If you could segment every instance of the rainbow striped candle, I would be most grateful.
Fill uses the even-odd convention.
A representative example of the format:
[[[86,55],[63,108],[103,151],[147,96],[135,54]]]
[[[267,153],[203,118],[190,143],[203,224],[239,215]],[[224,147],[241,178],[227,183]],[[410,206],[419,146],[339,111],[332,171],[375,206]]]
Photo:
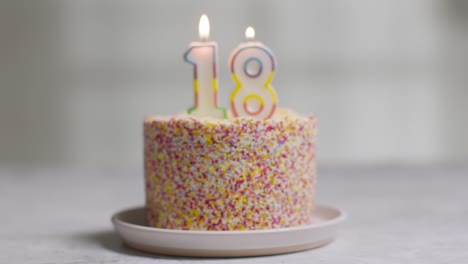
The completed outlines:
[[[217,43],[213,41],[208,41],[209,33],[209,22],[206,15],[202,15],[199,25],[199,33],[201,41],[190,43],[189,48],[184,55],[184,60],[193,65],[194,73],[194,88],[195,102],[194,106],[188,109],[188,114],[198,117],[203,117],[226,118],[226,110],[218,105],[217,67],[218,47]]]
[[[236,85],[230,97],[231,108],[233,115],[237,117],[242,116],[249,116],[261,119],[268,119],[273,115],[276,109],[278,100],[274,89],[271,84],[276,68],[276,60],[271,50],[260,42],[254,42],[255,33],[253,27],[248,27],[246,31],[246,37],[249,42],[242,43],[232,52],[229,60],[232,76]]]

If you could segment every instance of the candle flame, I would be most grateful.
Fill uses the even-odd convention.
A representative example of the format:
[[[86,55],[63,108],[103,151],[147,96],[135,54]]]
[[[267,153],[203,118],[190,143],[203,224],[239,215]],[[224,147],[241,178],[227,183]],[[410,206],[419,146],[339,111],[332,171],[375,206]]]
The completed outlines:
[[[204,14],[203,14],[200,19],[199,24],[199,36],[201,40],[205,41],[209,38],[210,28],[208,17]]]
[[[254,28],[249,26],[246,30],[245,33],[245,35],[248,41],[252,41],[255,37],[255,30],[253,29]]]

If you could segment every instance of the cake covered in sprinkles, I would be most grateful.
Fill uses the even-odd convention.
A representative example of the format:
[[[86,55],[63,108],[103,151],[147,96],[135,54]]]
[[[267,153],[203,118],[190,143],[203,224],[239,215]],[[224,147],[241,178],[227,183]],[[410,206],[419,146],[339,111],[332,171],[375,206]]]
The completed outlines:
[[[144,124],[144,149],[146,196],[146,216],[148,225],[153,227],[184,230],[253,230],[291,227],[310,224],[312,220],[316,174],[315,143],[317,136],[317,121],[315,116],[303,117],[289,110],[279,108],[271,119],[262,120],[246,117],[220,119],[196,118],[183,114],[170,117],[146,117]]]

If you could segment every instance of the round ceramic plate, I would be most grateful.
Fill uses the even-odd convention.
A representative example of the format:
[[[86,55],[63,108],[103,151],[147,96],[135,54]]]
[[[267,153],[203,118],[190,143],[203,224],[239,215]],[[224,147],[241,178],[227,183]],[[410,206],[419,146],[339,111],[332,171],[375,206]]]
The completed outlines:
[[[143,207],[124,210],[113,215],[112,220],[117,232],[128,246],[143,251],[167,255],[210,257],[233,257],[266,255],[286,253],[315,248],[329,243],[334,240],[337,234],[337,225],[346,219],[345,212],[331,206],[317,205],[315,211],[313,224],[288,228],[260,230],[236,231],[198,231],[163,229],[146,226]]]

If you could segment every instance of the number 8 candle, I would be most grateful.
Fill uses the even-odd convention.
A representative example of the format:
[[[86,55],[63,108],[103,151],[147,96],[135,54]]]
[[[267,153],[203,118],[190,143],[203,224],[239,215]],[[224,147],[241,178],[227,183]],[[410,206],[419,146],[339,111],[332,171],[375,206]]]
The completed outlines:
[[[232,77],[237,85],[231,95],[230,102],[233,115],[237,117],[242,116],[248,116],[255,117],[259,119],[265,119],[269,118],[274,114],[277,104],[277,96],[275,91],[271,84],[272,79],[276,68],[276,60],[271,51],[264,45],[260,42],[254,42],[253,40],[255,33],[252,27],[248,27],[246,31],[246,36],[248,42],[240,44],[231,54],[229,64],[231,69]]]
[[[218,44],[213,41],[207,41],[209,36],[209,22],[206,15],[201,16],[199,26],[199,35],[202,42],[194,42],[190,43],[189,48],[184,55],[184,60],[194,66],[194,85],[195,105],[188,110],[188,114],[199,117],[205,117],[226,118],[226,110],[218,106],[217,68]]]

